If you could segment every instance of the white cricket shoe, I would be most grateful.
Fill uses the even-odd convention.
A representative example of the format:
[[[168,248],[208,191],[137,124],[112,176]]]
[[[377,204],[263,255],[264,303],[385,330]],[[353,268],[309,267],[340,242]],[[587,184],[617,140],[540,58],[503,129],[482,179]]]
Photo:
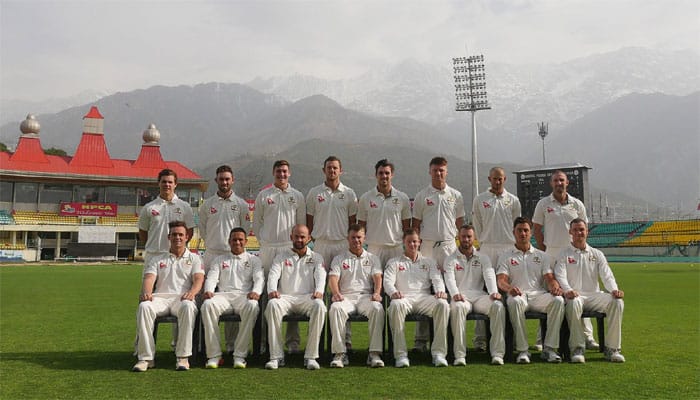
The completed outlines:
[[[410,364],[409,360],[407,356],[401,356],[397,358],[395,362],[395,367],[398,368],[406,368],[410,366]]]
[[[436,367],[447,367],[448,365],[448,363],[445,357],[441,355],[435,355],[433,358],[433,363],[435,366]]]
[[[215,357],[213,358],[209,358],[206,363],[205,366],[206,369],[217,369],[219,366],[220,361],[220,357]]]
[[[375,352],[371,352],[368,356],[367,363],[370,367],[375,368],[380,368],[384,367],[384,363],[379,354],[379,353]]]
[[[156,367],[155,366],[155,364],[154,360],[140,360],[132,367],[132,371],[137,372],[145,372],[147,369]]]
[[[320,366],[318,362],[314,359],[309,358],[304,360],[304,364],[307,370],[316,370],[320,369]]]
[[[344,353],[336,353],[333,359],[330,363],[330,367],[335,368],[343,368],[344,366]]]
[[[572,353],[571,358],[571,363],[585,363],[585,355],[584,357],[585,350],[580,347],[575,349]]]
[[[530,362],[530,353],[527,351],[522,351],[524,352],[520,352],[516,360],[516,363],[521,364],[529,364]]]

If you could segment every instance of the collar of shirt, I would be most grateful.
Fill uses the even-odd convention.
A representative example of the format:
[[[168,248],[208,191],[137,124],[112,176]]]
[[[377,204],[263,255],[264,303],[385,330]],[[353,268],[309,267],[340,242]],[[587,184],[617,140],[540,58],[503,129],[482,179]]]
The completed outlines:
[[[339,182],[337,189],[333,190],[333,189],[326,185],[325,180],[322,184],[323,187],[326,192],[336,193],[337,192],[342,192],[346,190],[348,188],[341,182]]]
[[[401,255],[401,260],[404,261],[410,262],[412,264],[418,263],[420,261],[425,258],[419,251],[417,257],[415,261],[411,260],[409,257],[404,254]]]
[[[363,249],[361,254],[359,255],[357,255],[353,253],[349,250],[347,250],[347,256],[350,258],[354,258],[359,259],[364,257],[368,254],[366,250]]]
[[[512,250],[513,253],[518,254],[529,254],[534,253],[535,249],[534,246],[530,245],[529,249],[527,251],[523,251],[515,247]]]
[[[179,257],[174,254],[169,252],[169,257],[172,259],[177,260],[186,258],[190,256],[191,254],[191,253],[188,248],[185,248],[185,250],[182,256],[180,257]]]
[[[450,187],[446,184],[444,188],[442,189],[435,188],[434,186],[430,185],[429,184],[429,189],[430,193],[443,193],[447,192]]]
[[[241,260],[245,258],[247,258],[248,254],[245,250],[240,254],[237,255],[232,253],[231,252],[232,258]]]
[[[375,187],[376,197],[390,198],[394,196],[395,195],[393,185],[388,195],[386,196]]]
[[[469,261],[470,261],[475,258],[473,257],[478,257],[479,255],[475,247],[472,246],[472,255],[470,256],[468,256],[460,251],[458,251],[458,257],[459,257],[464,260]]]
[[[586,242],[586,245],[584,249],[580,249],[576,247],[571,243],[570,242],[570,247],[572,248],[574,252],[578,254],[582,254],[587,253],[591,251],[591,247]]]
[[[216,194],[218,198],[218,199],[224,201],[232,201],[235,197],[235,192],[231,191],[230,195],[226,197],[223,197],[219,195],[218,190]]]
[[[504,198],[508,193],[506,189],[505,190],[505,187],[500,195],[493,192],[491,188],[489,188],[488,192],[492,197],[497,198]]]
[[[559,202],[554,196],[554,193],[551,193],[549,197],[551,202],[554,203],[561,205],[566,205],[570,203],[572,203],[571,198],[571,197],[567,192],[566,195],[566,199],[564,203]]]
[[[158,196],[156,200],[161,204],[166,203],[172,204],[176,202],[175,201],[179,199],[177,195],[175,194],[173,194],[173,196],[171,200],[170,201],[166,200],[159,196]]]

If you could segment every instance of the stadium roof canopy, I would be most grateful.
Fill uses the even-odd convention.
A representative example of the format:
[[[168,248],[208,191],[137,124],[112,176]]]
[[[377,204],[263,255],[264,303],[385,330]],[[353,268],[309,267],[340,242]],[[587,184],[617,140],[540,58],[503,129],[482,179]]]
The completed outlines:
[[[104,138],[104,119],[97,108],[93,106],[83,118],[83,134],[74,156],[47,155],[42,148],[39,135],[40,125],[33,115],[28,115],[26,120],[20,125],[21,134],[15,152],[0,152],[0,173],[5,179],[14,176],[28,178],[32,177],[62,180],[105,180],[115,182],[148,182],[152,183],[162,169],[169,168],[178,174],[178,183],[196,184],[206,190],[207,181],[193,171],[177,161],[165,161],[161,155],[159,142],[160,134],[152,123],[143,134],[144,142],[137,160],[115,159],[110,157]]]

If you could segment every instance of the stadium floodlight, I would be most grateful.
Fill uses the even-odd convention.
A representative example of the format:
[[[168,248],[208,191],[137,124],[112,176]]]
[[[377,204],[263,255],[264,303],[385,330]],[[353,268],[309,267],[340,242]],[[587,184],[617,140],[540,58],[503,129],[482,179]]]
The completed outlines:
[[[545,148],[545,138],[548,134],[548,123],[542,122],[538,124],[538,133],[542,140],[542,155],[543,165],[546,165]]]
[[[475,115],[476,111],[491,109],[487,97],[483,55],[477,55],[475,56],[453,58],[453,66],[455,86],[456,107],[456,111],[470,111],[472,118],[472,198],[479,193],[478,186],[477,143]]]

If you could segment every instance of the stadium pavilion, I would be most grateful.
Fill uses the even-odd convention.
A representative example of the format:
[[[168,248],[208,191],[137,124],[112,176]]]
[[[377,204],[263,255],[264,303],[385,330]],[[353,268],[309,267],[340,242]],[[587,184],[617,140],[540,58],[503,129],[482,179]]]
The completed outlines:
[[[40,124],[31,114],[20,125],[21,134],[14,152],[0,152],[0,261],[17,260],[33,261],[63,258],[88,259],[137,259],[141,256],[137,241],[138,231],[137,222],[139,209],[158,195],[157,176],[162,169],[169,168],[178,174],[177,196],[190,204],[195,212],[208,185],[207,180],[177,161],[165,161],[161,155],[159,142],[160,134],[153,123],[143,133],[143,144],[136,160],[114,159],[110,157],[104,138],[104,118],[94,105],[84,117],[82,138],[73,156],[46,155],[39,138]]]

